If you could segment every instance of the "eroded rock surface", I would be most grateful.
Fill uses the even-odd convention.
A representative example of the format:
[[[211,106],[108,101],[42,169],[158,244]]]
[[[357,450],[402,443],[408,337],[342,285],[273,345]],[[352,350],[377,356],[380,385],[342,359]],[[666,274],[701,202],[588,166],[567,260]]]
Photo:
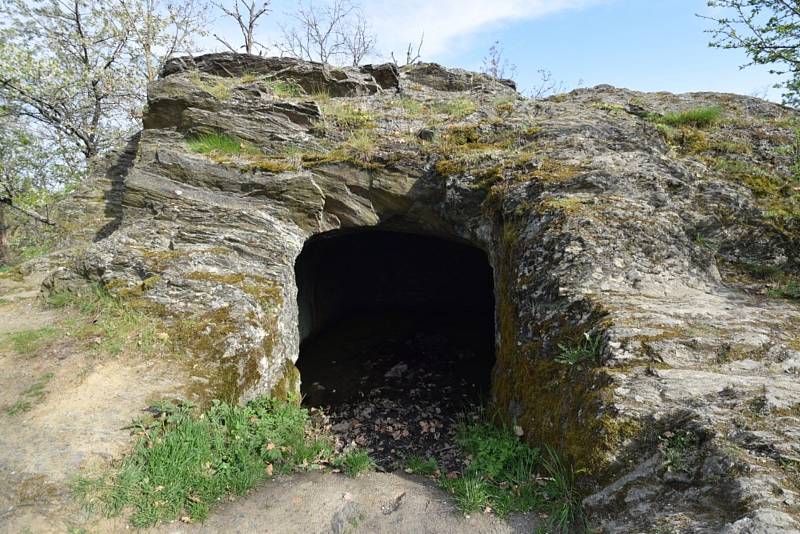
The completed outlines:
[[[493,403],[521,427],[530,442],[554,444],[588,474],[586,505],[595,526],[607,532],[785,532],[798,530],[800,469],[800,308],[788,297],[797,296],[799,195],[795,164],[798,144],[794,111],[752,98],[717,94],[644,94],[603,86],[537,101],[520,98],[509,83],[433,65],[336,69],[289,60],[219,54],[171,63],[149,90],[148,104],[133,166],[120,165],[124,180],[116,231],[83,253],[75,270],[56,272],[50,285],[74,282],[74,273],[100,282],[138,306],[163,315],[183,348],[194,356],[196,378],[210,396],[246,399],[263,392],[284,395],[297,390],[298,316],[293,264],[307,238],[332,230],[374,227],[460,239],[485,250],[495,270],[497,357],[492,386]],[[723,115],[714,124],[666,124],[662,114],[718,106]],[[559,355],[586,341],[600,339],[600,356],[570,366]],[[196,141],[215,132],[239,141],[239,149],[206,151]]]

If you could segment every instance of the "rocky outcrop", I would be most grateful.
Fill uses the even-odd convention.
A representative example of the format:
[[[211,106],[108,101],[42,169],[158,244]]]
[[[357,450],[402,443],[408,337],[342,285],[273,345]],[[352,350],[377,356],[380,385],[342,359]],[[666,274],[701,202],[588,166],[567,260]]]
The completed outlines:
[[[172,61],[151,88],[135,163],[125,174],[120,227],[84,254],[76,271],[165,319],[175,344],[187,352],[198,386],[206,395],[245,399],[266,391],[282,395],[297,389],[298,315],[293,264],[307,238],[332,230],[375,226],[466,241],[486,251],[495,270],[497,361],[493,376],[493,404],[523,429],[526,439],[559,447],[588,475],[586,504],[598,529],[610,532],[783,532],[797,530],[800,454],[800,310],[790,297],[797,297],[800,196],[797,183],[795,112],[754,98],[715,94],[644,94],[603,86],[536,101],[520,98],[509,83],[433,65],[337,69],[285,59],[219,54]],[[706,119],[675,113],[705,110]],[[571,350],[588,357],[570,360],[563,355]]]

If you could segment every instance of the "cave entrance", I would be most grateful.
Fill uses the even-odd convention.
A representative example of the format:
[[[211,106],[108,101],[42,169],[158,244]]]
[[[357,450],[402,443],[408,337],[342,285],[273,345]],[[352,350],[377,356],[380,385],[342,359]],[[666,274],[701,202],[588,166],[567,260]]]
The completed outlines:
[[[492,271],[486,253],[471,245],[435,237],[373,229],[331,232],[309,239],[295,263],[301,345],[297,366],[300,371],[305,405],[325,408],[335,433],[344,445],[354,442],[369,451],[373,459],[384,469],[398,468],[408,456],[436,457],[440,466],[448,467],[448,454],[460,415],[477,407],[488,394],[494,358],[494,300]]]

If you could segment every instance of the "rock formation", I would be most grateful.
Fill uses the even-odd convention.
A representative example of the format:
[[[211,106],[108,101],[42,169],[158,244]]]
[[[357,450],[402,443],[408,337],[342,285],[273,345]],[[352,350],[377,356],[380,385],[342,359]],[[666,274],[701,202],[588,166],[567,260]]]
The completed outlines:
[[[375,227],[465,241],[486,251],[494,271],[497,363],[493,372],[493,404],[534,443],[548,443],[565,452],[593,484],[585,501],[594,525],[608,532],[782,532],[800,528],[800,309],[789,297],[798,297],[800,185],[796,160],[800,148],[795,111],[752,98],[719,94],[644,94],[603,86],[540,100],[523,99],[509,82],[426,63],[398,69],[390,64],[340,69],[286,59],[218,54],[169,62],[161,79],[150,84],[143,130],[117,162],[96,171],[109,206],[98,226],[115,231],[83,252],[73,266],[56,271],[49,286],[75,285],[76,275],[100,283],[138,307],[163,315],[173,342],[190,355],[196,390],[208,396],[244,399],[263,393],[286,395],[297,390],[298,322],[294,262],[309,237],[335,230]],[[722,116],[707,120],[676,112],[719,109]],[[568,351],[585,356],[568,362]]]

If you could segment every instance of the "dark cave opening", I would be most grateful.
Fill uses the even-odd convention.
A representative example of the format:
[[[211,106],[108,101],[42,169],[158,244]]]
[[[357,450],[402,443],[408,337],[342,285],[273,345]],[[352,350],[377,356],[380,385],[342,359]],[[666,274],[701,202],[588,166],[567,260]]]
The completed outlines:
[[[440,464],[448,464],[438,449],[449,449],[460,415],[475,409],[488,395],[494,358],[494,299],[492,270],[485,252],[471,245],[435,237],[371,229],[328,233],[308,240],[294,267],[297,281],[301,346],[297,366],[300,371],[305,405],[323,408],[337,437],[344,446],[352,442],[368,451],[381,468],[401,467],[404,456],[438,456]]]

